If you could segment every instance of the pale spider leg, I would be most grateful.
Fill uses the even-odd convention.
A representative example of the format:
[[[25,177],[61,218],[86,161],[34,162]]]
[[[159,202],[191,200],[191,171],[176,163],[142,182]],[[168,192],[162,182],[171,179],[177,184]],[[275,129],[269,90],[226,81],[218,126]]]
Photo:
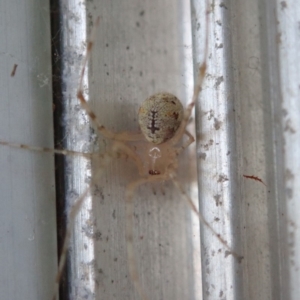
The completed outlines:
[[[183,119],[179,128],[174,137],[169,141],[172,146],[178,143],[184,133],[185,133],[189,136],[189,140],[181,147],[176,151],[177,155],[179,154],[186,148],[194,141],[194,137],[186,130],[186,126],[187,126],[191,116],[192,111],[198,98],[202,88],[203,80],[204,82],[207,66],[206,62],[208,55],[208,43],[209,21],[209,0],[206,0],[206,27],[205,45],[203,62],[201,64],[199,68],[198,74],[194,89],[192,100],[188,105],[185,111]],[[184,196],[194,212],[198,215],[200,221],[210,229],[211,231],[218,239],[227,249],[232,255],[238,259],[238,261],[241,261],[243,257],[239,255],[228,245],[227,241],[222,238],[221,235],[216,232],[197,209],[193,203],[191,199],[185,192],[181,184],[177,181],[172,173],[170,173],[170,177],[175,185]]]
[[[192,144],[195,140],[194,136],[188,131],[186,129],[184,133],[188,136],[188,140],[180,147],[176,150],[176,154],[179,155],[184,150]]]
[[[71,234],[75,219],[86,197],[91,190],[91,189],[97,182],[103,172],[104,167],[112,161],[113,156],[107,152],[99,156],[103,158],[101,162],[101,166],[92,178],[91,183],[79,197],[73,205],[72,204],[71,210],[68,216],[68,222],[66,230],[66,236],[65,236],[62,250],[59,261],[58,270],[56,275],[55,282],[54,292],[52,300],[57,300],[58,289],[60,281],[66,261]]]
[[[99,121],[97,117],[94,113],[85,99],[83,93],[83,80],[86,67],[88,62],[91,55],[92,49],[94,45],[96,30],[99,25],[100,17],[97,17],[95,24],[91,32],[90,38],[87,45],[85,54],[82,65],[82,69],[80,75],[79,85],[77,93],[77,98],[78,98],[83,109],[88,115],[99,132],[106,138],[111,140],[128,141],[139,141],[142,139],[144,139],[141,133],[131,133],[127,132],[119,133],[115,133],[102,125]]]
[[[68,156],[83,157],[89,159],[91,159],[96,156],[99,158],[99,156],[103,156],[96,152],[91,153],[85,152],[80,152],[71,150],[63,149],[58,149],[45,147],[41,147],[33,146],[25,144],[9,143],[11,142],[0,141],[0,145],[2,145],[13,148],[22,149],[30,151],[40,152],[45,153],[49,153],[59,155]],[[115,157],[118,158],[125,158],[125,159],[129,157],[131,158],[135,155],[134,154],[133,152],[129,154],[129,150],[123,157],[122,154],[124,153],[120,153],[120,157]],[[116,148],[120,148],[126,152],[126,148],[118,147]],[[138,162],[136,159],[136,163],[138,164]],[[128,147],[131,152],[132,150]]]
[[[236,253],[228,244],[226,240],[222,238],[220,234],[215,231],[215,230],[196,207],[193,202],[191,198],[189,196],[185,191],[181,184],[177,181],[175,177],[171,173],[171,178],[174,184],[178,189],[184,196],[186,198],[187,202],[191,208],[197,215],[202,223],[209,228],[209,229],[216,237],[225,247],[228,251],[229,252],[224,254],[227,255],[231,254],[240,262],[243,258],[243,257]]]
[[[101,174],[104,167],[114,158],[131,158],[136,164],[138,168],[140,173],[142,173],[142,163],[138,157],[134,153],[130,147],[121,142],[115,141],[112,147],[112,155],[108,151],[100,156],[99,153],[94,153],[90,154],[90,158],[96,156],[102,158],[102,163],[101,167],[97,173],[92,177],[92,181],[89,186],[77,200],[73,206],[72,205],[71,211],[68,217],[68,223],[64,240],[61,256],[60,255],[58,270],[55,281],[55,291],[53,296],[53,300],[56,300],[58,291],[59,283],[62,275],[66,260],[71,233],[74,223],[75,218],[79,211],[87,195],[90,191],[92,187],[98,180]],[[69,153],[66,151],[66,155]]]
[[[71,237],[71,233],[74,223],[75,218],[79,211],[84,201],[84,200],[90,191],[91,189],[91,184],[81,195],[76,201],[76,203],[72,206],[71,211],[68,217],[68,222],[66,230],[66,234],[65,236],[63,245],[62,250],[59,261],[57,274],[56,275],[54,287],[54,293],[52,299],[55,300],[57,299],[59,285],[60,281],[66,261],[67,254],[68,252],[69,242]]]
[[[174,145],[178,143],[185,131],[193,110],[193,109],[201,91],[203,82],[205,78],[207,66],[207,63],[206,63],[208,55],[208,43],[209,21],[209,9],[208,11],[209,4],[209,0],[207,0],[206,3],[206,20],[205,22],[206,26],[206,30],[205,45],[203,62],[201,64],[199,68],[198,75],[195,83],[194,90],[192,98],[192,100],[188,105],[184,113],[183,119],[175,135],[168,142],[172,145]]]
[[[65,265],[69,242],[71,235],[71,231],[73,227],[74,220],[80,209],[85,199],[91,188],[100,176],[100,172],[98,171],[97,175],[94,177],[93,182],[82,194],[77,200],[75,204],[72,206],[71,211],[68,217],[69,222],[68,223],[65,237],[61,255],[60,257],[58,269],[55,281],[53,300],[57,299],[58,288],[60,280],[62,275],[63,269]],[[43,147],[38,147],[21,144],[11,143],[0,141],[0,145],[21,149],[25,149],[31,151],[41,152],[46,153],[51,153],[60,155],[71,156],[79,156],[87,158],[91,158],[94,156],[99,156],[99,153],[85,153],[68,150],[62,150]],[[133,159],[136,163],[141,174],[142,172],[142,164],[141,162],[130,148],[126,145],[124,143],[116,142],[113,150],[123,158],[129,158]],[[104,160],[106,159],[105,163],[102,167],[110,162],[114,155],[107,154],[100,155]],[[121,149],[124,153],[116,151]]]
[[[134,181],[129,184],[126,189],[126,237],[127,251],[128,265],[130,276],[136,291],[142,300],[149,300],[149,299],[142,286],[139,280],[138,270],[136,264],[133,241],[133,215],[134,211],[133,204],[133,195],[137,187],[145,183],[165,180],[170,178],[165,175],[155,175],[157,176],[149,177],[145,178]]]
[[[63,155],[68,156],[79,156],[83,157],[90,158],[92,157],[93,153],[85,153],[69,150],[61,149],[57,149],[45,147],[40,147],[23,144],[12,143],[3,141],[0,141],[0,145],[2,145],[14,148],[23,149],[30,151],[32,151],[48,153]]]

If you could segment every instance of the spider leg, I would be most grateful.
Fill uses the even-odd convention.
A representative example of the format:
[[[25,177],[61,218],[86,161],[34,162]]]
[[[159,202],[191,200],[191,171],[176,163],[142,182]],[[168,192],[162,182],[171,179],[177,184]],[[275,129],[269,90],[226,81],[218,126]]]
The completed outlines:
[[[100,17],[98,17],[95,22],[95,24],[91,32],[90,38],[87,44],[86,51],[83,61],[82,65],[82,69],[80,75],[79,85],[77,93],[77,97],[79,100],[82,108],[88,115],[99,132],[106,138],[111,140],[128,141],[138,141],[143,139],[142,133],[129,133],[131,132],[116,133],[108,129],[103,125],[99,121],[97,117],[94,113],[90,107],[83,94],[83,81],[86,68],[88,62],[91,55],[92,49],[94,45],[95,39],[96,30],[99,25],[100,21]]]
[[[131,148],[122,142],[115,141],[112,147],[112,153],[106,152],[103,154],[95,153],[89,154],[90,158],[94,157],[102,159],[99,160],[100,166],[98,170],[92,178],[92,180],[90,184],[76,201],[71,208],[68,218],[68,222],[66,230],[66,235],[64,241],[61,255],[59,260],[59,264],[57,274],[55,280],[54,294],[52,299],[55,300],[57,299],[58,288],[59,284],[63,271],[66,261],[71,234],[75,219],[83,204],[87,196],[90,192],[93,186],[97,183],[99,179],[102,174],[104,167],[108,164],[115,158],[131,158],[136,164],[141,174],[143,170],[142,167],[142,163],[138,156],[135,154]]]
[[[62,149],[57,149],[45,147],[41,147],[33,146],[25,144],[9,143],[11,142],[0,141],[0,145],[7,146],[9,147],[23,149],[31,151],[42,152],[56,154],[68,156],[79,156],[83,157],[90,158],[92,157],[93,153],[84,153],[70,150]]]
[[[184,133],[188,136],[188,140],[179,148],[176,151],[177,155],[178,155],[182,152],[194,142],[195,140],[194,136],[188,131],[186,129]]]
[[[68,249],[72,231],[74,224],[75,219],[83,204],[87,196],[90,192],[93,186],[96,184],[103,172],[104,167],[111,162],[113,156],[107,152],[99,156],[102,158],[101,165],[98,170],[92,178],[92,180],[90,184],[74,203],[68,216],[68,222],[66,230],[66,233],[61,254],[59,261],[58,269],[55,280],[54,292],[52,300],[57,300],[58,289],[63,270],[65,266]]]
[[[144,290],[139,280],[138,271],[135,258],[133,242],[133,211],[134,213],[133,204],[133,197],[134,193],[138,186],[150,182],[165,180],[170,178],[163,175],[157,175],[159,176],[149,177],[145,178],[134,181],[129,184],[126,189],[126,236],[127,250],[128,266],[131,279],[135,288],[139,295],[142,300],[149,300],[149,299]]]
[[[77,98],[78,98],[80,102],[82,107],[88,115],[99,132],[106,138],[111,140],[126,141],[140,141],[145,139],[141,133],[133,133],[125,131],[126,132],[116,133],[108,129],[103,125],[100,123],[97,117],[88,104],[84,97],[82,87],[82,83],[81,83],[77,93]],[[84,72],[82,75],[83,76]]]
[[[188,204],[191,208],[197,215],[199,218],[200,222],[202,222],[217,238],[225,247],[229,252],[228,254],[232,254],[238,261],[240,261],[244,258],[241,256],[232,249],[228,244],[226,240],[222,238],[220,234],[215,231],[215,230],[196,207],[192,200],[189,196],[185,191],[181,184],[179,182],[174,176],[175,175],[171,175],[171,178],[174,184],[178,189],[184,196],[187,201]]]
[[[106,138],[112,140],[116,139],[117,134],[104,127],[99,121],[94,113],[91,109],[84,97],[82,89],[82,88],[81,84],[80,86],[77,93],[77,97],[79,100],[83,109],[88,115],[99,132]]]
[[[57,274],[56,275],[54,289],[54,293],[52,299],[55,300],[57,299],[58,289],[60,281],[66,261],[67,254],[68,252],[69,242],[71,237],[71,233],[74,223],[75,218],[79,211],[86,197],[89,193],[91,189],[91,185],[90,184],[76,201],[74,205],[72,206],[71,211],[68,217],[68,222],[66,230],[66,234],[65,236],[61,254],[59,261]]]
[[[170,144],[173,145],[177,144],[185,132],[186,128],[187,125],[191,116],[192,112],[193,109],[201,91],[203,82],[205,78],[207,66],[207,63],[206,63],[208,55],[208,37],[209,27],[208,29],[209,23],[209,9],[208,11],[209,4],[209,0],[206,0],[206,21],[205,23],[207,27],[206,29],[207,35],[206,33],[205,44],[204,55],[203,60],[199,68],[197,77],[195,81],[194,91],[193,93],[192,100],[188,105],[184,113],[183,119],[180,126],[177,131],[176,133],[170,141]]]

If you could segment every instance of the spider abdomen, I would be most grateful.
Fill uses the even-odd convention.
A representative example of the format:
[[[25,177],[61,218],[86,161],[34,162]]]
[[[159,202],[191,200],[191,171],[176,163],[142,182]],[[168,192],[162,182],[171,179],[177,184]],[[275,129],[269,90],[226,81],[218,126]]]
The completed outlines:
[[[183,117],[183,107],[180,101],[177,97],[172,94],[168,93],[158,93],[151,96],[144,101],[141,106],[139,110],[139,122],[141,130],[145,137],[148,141],[154,144],[160,144],[172,138],[180,125]]]

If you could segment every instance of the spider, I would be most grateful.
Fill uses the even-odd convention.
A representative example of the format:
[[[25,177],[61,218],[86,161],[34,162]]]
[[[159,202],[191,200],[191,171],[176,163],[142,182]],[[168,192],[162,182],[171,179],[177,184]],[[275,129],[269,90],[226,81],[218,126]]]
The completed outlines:
[[[178,159],[179,155],[194,142],[194,138],[187,128],[195,103],[199,96],[206,71],[207,46],[206,46],[203,63],[200,66],[192,100],[185,110],[177,97],[167,92],[154,94],[144,101],[139,108],[138,116],[141,133],[124,132],[118,133],[113,132],[100,123],[97,117],[89,106],[85,98],[83,88],[83,80],[87,64],[93,49],[95,37],[95,31],[99,24],[99,18],[97,18],[88,43],[80,76],[79,86],[77,96],[82,107],[88,115],[97,131],[106,139],[111,141],[110,149],[103,154],[100,154],[101,160],[101,169],[93,175],[91,187],[96,183],[101,173],[103,168],[116,158],[121,158],[130,160],[137,168],[140,178],[128,184],[125,192],[126,206],[126,236],[128,263],[130,277],[139,295],[142,300],[148,300],[149,298],[139,281],[138,269],[136,265],[134,249],[133,232],[133,217],[134,213],[133,204],[133,199],[136,189],[140,186],[147,183],[171,181],[177,188],[182,195],[184,195],[190,208],[195,212],[203,223],[210,228],[213,233],[228,250],[235,256],[237,256],[233,250],[228,246],[226,241],[218,234],[214,230],[206,220],[201,215],[177,179]],[[72,209],[66,237],[60,260],[58,275],[56,279],[58,285],[60,278],[64,266],[68,247],[68,240],[71,234],[74,217],[78,212],[84,200],[90,189],[89,187],[80,197]],[[183,143],[182,140],[185,135],[187,138]],[[137,147],[132,147],[133,143]]]
[[[98,132],[112,143],[111,148],[103,154],[80,153],[67,150],[57,150],[0,142],[3,145],[71,156],[81,156],[92,158],[97,155],[101,162],[100,171],[94,174],[89,188],[79,197],[70,211],[67,232],[59,264],[59,268],[56,279],[57,286],[60,280],[65,263],[71,231],[73,227],[74,219],[81,207],[87,195],[91,192],[91,188],[97,181],[101,174],[101,170],[116,158],[126,159],[132,162],[137,168],[140,178],[128,184],[125,195],[126,201],[126,235],[128,262],[130,277],[141,299],[145,300],[149,299],[140,283],[135,258],[133,242],[133,197],[137,188],[145,183],[171,181],[185,197],[192,210],[198,215],[200,219],[216,236],[227,249],[234,255],[235,254],[226,243],[214,230],[207,221],[203,219],[177,179],[178,158],[181,153],[194,142],[194,137],[186,129],[193,109],[201,90],[202,84],[206,74],[207,42],[203,62],[200,66],[192,100],[185,110],[180,102],[174,95],[167,93],[159,93],[148,98],[141,106],[139,112],[139,121],[142,133],[135,134],[127,132],[115,133],[102,125],[87,103],[83,91],[83,79],[87,64],[93,48],[95,31],[99,22],[98,18],[88,43],[81,73],[77,96],[82,107],[90,118]],[[142,144],[141,151],[137,151],[131,144],[137,142]],[[187,136],[187,140],[181,143],[183,136]],[[53,299],[57,298],[55,293]]]
[[[205,74],[206,68],[205,61],[200,67],[198,82],[195,89],[192,101],[185,110],[177,97],[169,93],[158,93],[151,96],[142,103],[139,110],[139,122],[142,133],[136,133],[126,132],[116,133],[108,129],[102,125],[86,101],[83,90],[83,80],[87,64],[93,48],[96,28],[99,26],[99,18],[97,18],[89,40],[81,71],[78,91],[77,96],[82,107],[88,115],[97,131],[105,138],[111,141],[112,145],[104,154],[78,154],[90,158],[94,155],[101,156],[100,171],[94,174],[90,186],[79,198],[71,210],[69,220],[66,237],[62,251],[56,282],[58,285],[64,267],[72,228],[74,219],[92,186],[96,183],[102,171],[101,170],[113,160],[117,158],[127,159],[134,163],[138,171],[140,178],[128,184],[125,195],[126,201],[126,233],[128,264],[130,276],[138,293],[143,300],[149,299],[139,282],[139,278],[135,259],[133,243],[133,199],[134,193],[139,186],[151,182],[162,182],[170,180],[174,183],[182,194],[186,195],[188,202],[194,212],[198,215],[198,212],[192,201],[185,193],[182,187],[176,178],[176,174],[178,166],[178,156],[188,147],[194,142],[194,137],[186,128],[190,119],[193,108],[198,97]],[[69,155],[77,155],[77,153],[63,152],[58,153]],[[182,145],[181,140],[185,134],[187,139]],[[132,147],[131,143],[137,143],[138,149]],[[56,300],[56,295],[52,298]]]

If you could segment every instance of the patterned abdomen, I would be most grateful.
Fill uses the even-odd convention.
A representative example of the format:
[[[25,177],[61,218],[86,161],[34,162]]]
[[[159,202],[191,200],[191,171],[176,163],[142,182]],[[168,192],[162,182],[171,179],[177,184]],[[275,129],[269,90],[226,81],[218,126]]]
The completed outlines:
[[[141,130],[144,135],[148,141],[154,144],[160,144],[168,140],[173,137],[176,131],[180,125],[183,117],[183,107],[181,103],[177,97],[169,93],[158,93],[153,95],[144,101],[141,106],[139,110],[139,122]]]

